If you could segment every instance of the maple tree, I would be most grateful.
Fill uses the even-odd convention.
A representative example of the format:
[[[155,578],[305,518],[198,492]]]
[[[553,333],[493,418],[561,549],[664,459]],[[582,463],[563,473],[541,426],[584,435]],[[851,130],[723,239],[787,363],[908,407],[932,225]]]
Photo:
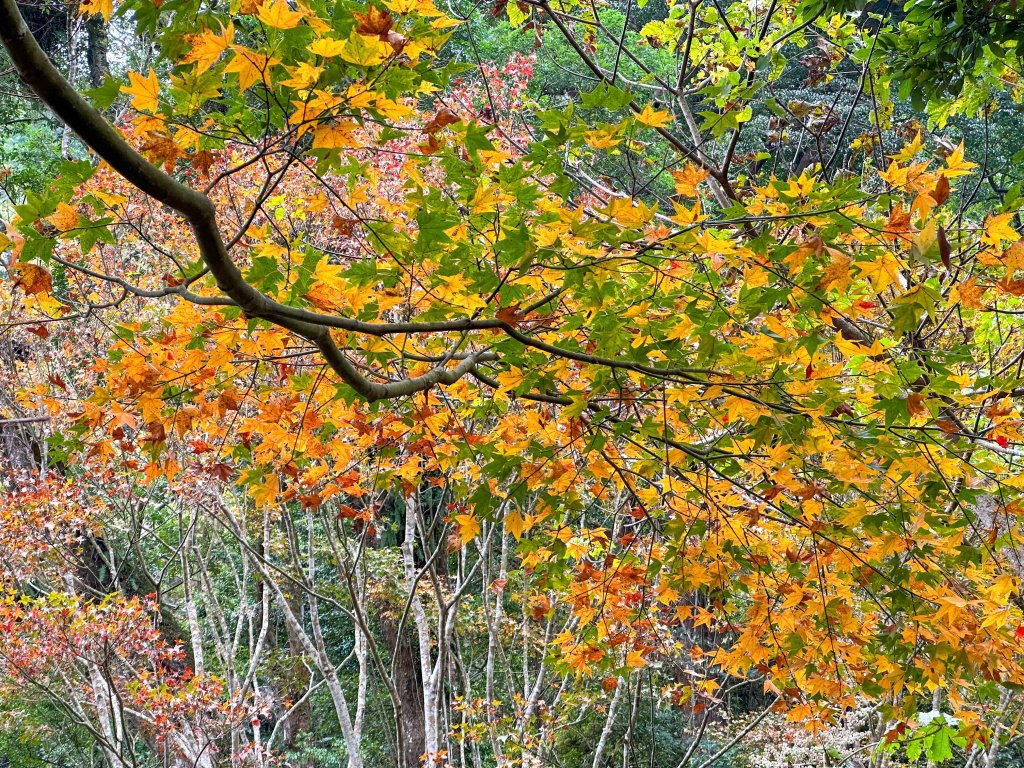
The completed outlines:
[[[20,453],[1,515],[0,673],[9,692],[30,688],[86,728],[107,766],[133,765],[142,754],[183,765],[301,763],[303,732],[328,719],[349,767],[370,764],[375,731],[387,730],[392,765],[539,765],[563,753],[573,725],[598,713],[587,761],[598,768],[615,747],[627,763],[637,738],[641,694],[688,719],[688,739],[671,764],[710,766],[775,715],[819,733],[870,702],[874,759],[943,760],[954,745],[976,764],[994,766],[999,744],[1016,736],[1024,629],[1019,325],[1024,265],[1016,192],[975,203],[987,168],[919,122],[893,123],[899,69],[874,54],[881,29],[931,16],[844,15],[842,2],[681,3],[641,25],[605,6],[525,1],[492,6],[541,50],[468,66],[443,53],[455,38],[478,58],[477,11],[460,16],[429,1],[199,4],[125,0],[116,9],[160,55],[86,98],[36,43],[14,0],[0,0],[0,36],[23,81],[80,139],[89,154],[65,163],[47,188],[25,192],[0,243],[12,256],[2,294],[25,354],[11,362],[4,425],[48,425],[48,440]],[[552,39],[593,81],[559,109],[538,103],[530,84]],[[832,105],[775,98],[793,60],[819,86],[853,65],[859,89],[844,120]],[[702,740],[740,690],[750,719],[719,745]],[[933,120],[976,109],[974,90],[941,106]],[[111,19],[115,6],[102,0],[78,6],[89,19]],[[1019,99],[1010,55],[993,80]],[[858,136],[849,127],[869,91],[872,117]],[[99,109],[122,93],[131,107],[119,116]],[[749,134],[760,119],[772,129],[759,150]]]

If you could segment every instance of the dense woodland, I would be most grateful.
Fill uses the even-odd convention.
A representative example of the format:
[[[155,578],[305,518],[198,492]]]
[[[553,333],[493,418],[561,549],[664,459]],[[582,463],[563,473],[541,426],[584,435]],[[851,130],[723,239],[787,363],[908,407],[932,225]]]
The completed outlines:
[[[439,0],[0,0],[0,768],[198,768],[771,768],[1010,767],[1024,762],[1024,230],[1024,3],[1013,0]]]

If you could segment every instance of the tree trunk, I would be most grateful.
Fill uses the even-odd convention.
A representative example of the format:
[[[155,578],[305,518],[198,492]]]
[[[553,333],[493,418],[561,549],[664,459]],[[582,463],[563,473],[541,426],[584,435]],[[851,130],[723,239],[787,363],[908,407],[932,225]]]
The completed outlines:
[[[285,622],[289,652],[292,662],[284,698],[297,702],[308,688],[310,675],[309,670],[303,662],[304,647],[293,626]],[[287,714],[283,726],[283,743],[287,749],[295,749],[299,735],[310,731],[312,719],[310,702],[308,698],[296,706]],[[301,614],[301,597],[289,597],[289,604],[296,615]]]
[[[421,763],[421,757],[426,751],[423,703],[423,691],[417,655],[408,632],[402,632],[399,637],[397,617],[387,616],[381,619],[381,632],[386,645],[390,649],[396,649],[393,662],[394,676],[394,683],[403,702],[402,722],[401,764],[407,768],[417,768]]]
[[[106,22],[101,16],[93,15],[86,21],[87,43],[87,60],[90,83],[94,87],[101,86],[110,73],[108,57],[109,43],[109,36]]]

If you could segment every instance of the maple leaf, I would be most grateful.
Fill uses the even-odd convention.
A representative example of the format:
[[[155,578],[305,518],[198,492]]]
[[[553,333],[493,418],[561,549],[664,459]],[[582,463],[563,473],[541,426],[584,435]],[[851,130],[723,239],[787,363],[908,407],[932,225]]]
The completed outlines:
[[[505,528],[510,533],[518,540],[522,538],[523,533],[529,530],[531,526],[525,518],[516,510],[507,514],[504,519]]]
[[[970,162],[964,160],[964,143],[962,140],[959,145],[946,159],[946,167],[943,172],[945,177],[952,178],[969,174],[974,169],[978,167],[976,163]]]
[[[182,154],[181,149],[170,136],[162,134],[152,134],[142,146],[141,150],[153,160],[163,163],[165,170],[170,174],[173,170],[177,160]]]
[[[871,280],[873,289],[877,294],[885,291],[890,285],[899,284],[901,264],[891,253],[885,253],[879,258],[869,262],[858,262],[856,265],[861,275],[867,277]]]
[[[824,290],[834,286],[840,291],[850,284],[850,268],[852,264],[852,260],[842,254],[832,253],[831,263],[827,267],[818,284],[818,289]]]
[[[32,295],[51,292],[53,283],[51,274],[45,267],[32,263],[15,263],[13,270],[17,275],[15,283],[25,294]]]
[[[308,50],[313,54],[327,58],[339,57],[345,49],[347,42],[339,39],[326,37],[317,39],[309,45]]]
[[[324,66],[316,66],[304,61],[296,67],[287,70],[291,76],[288,79],[280,81],[282,84],[298,90],[308,89],[319,80],[324,70]]]
[[[391,47],[394,53],[397,55],[402,53],[409,41],[406,37],[393,30],[387,33],[385,40]]]
[[[370,4],[366,14],[354,12],[353,16],[358,23],[355,31],[361,35],[372,36],[378,36],[380,40],[386,41],[393,24],[394,19],[390,13]]]
[[[934,189],[929,194],[937,205],[943,205],[948,199],[950,194],[951,188],[948,178],[944,175],[940,175]]]
[[[894,206],[889,218],[885,231],[887,239],[891,241],[910,232],[910,227],[912,215],[910,211],[905,210],[901,203]]]
[[[304,296],[313,304],[323,310],[332,311],[348,308],[357,314],[371,297],[363,290],[357,286],[351,286],[343,275],[345,268],[339,265],[330,264],[326,259],[318,262],[313,274],[314,283]]]
[[[691,163],[686,163],[682,169],[670,171],[675,183],[675,192],[686,197],[695,197],[698,193],[697,187],[710,176],[710,172]]]
[[[159,108],[159,97],[160,87],[155,71],[151,68],[147,77],[143,77],[136,72],[129,72],[130,86],[122,86],[120,90],[133,96],[132,105],[137,111],[142,112],[156,113]]]
[[[985,222],[983,234],[981,238],[982,242],[997,247],[1001,247],[1002,243],[1015,241],[1020,238],[1019,233],[1011,226],[1011,222],[1016,215],[1017,211],[1009,211],[1001,214],[991,215]]]
[[[207,150],[203,150],[192,153],[188,157],[188,161],[196,171],[197,171],[203,176],[208,178],[210,174],[210,170],[217,160],[217,153]]]
[[[915,393],[908,396],[906,402],[908,412],[910,416],[930,416],[930,412],[925,404],[926,396],[919,393]]]
[[[460,514],[453,516],[457,526],[458,537],[463,545],[467,544],[481,533],[481,524],[475,515],[471,514]]]
[[[441,145],[434,133],[428,135],[428,140],[417,145],[418,150],[425,155],[430,155],[436,153],[441,147]]]
[[[632,198],[624,198],[616,197],[611,200],[603,210],[622,225],[629,228],[641,228],[652,220],[657,210],[657,202],[653,206],[649,206],[641,200]]]
[[[386,51],[382,48],[383,44],[376,37],[362,35],[354,31],[346,42],[344,47],[339,55],[344,60],[361,67],[369,67],[379,65],[384,59]]]
[[[254,502],[260,506],[268,506],[273,505],[280,490],[279,478],[276,474],[271,473],[260,482],[249,486],[249,493]]]
[[[211,67],[231,45],[234,35],[234,27],[230,20],[226,26],[222,26],[219,34],[207,29],[201,33],[189,36],[188,41],[190,49],[181,63],[195,63],[198,70],[205,70]]]
[[[451,125],[460,122],[461,118],[450,109],[446,107],[442,107],[423,127],[423,132],[429,134],[435,133],[445,126]]]
[[[78,7],[81,14],[88,16],[100,15],[104,20],[109,20],[113,11],[113,0],[81,0]]]
[[[359,127],[354,121],[342,121],[333,123],[317,125],[313,130],[313,148],[335,148],[354,147],[359,145],[355,132]]]
[[[608,125],[592,131],[588,131],[585,137],[587,144],[595,149],[603,150],[612,148],[620,144],[623,140],[620,127]]]
[[[899,153],[891,155],[892,159],[899,163],[906,163],[912,160],[923,148],[923,137],[920,131],[915,136],[913,140],[904,146]]]
[[[800,245],[783,259],[783,263],[787,264],[792,271],[796,272],[800,270],[808,258],[812,256],[820,256],[824,249],[824,243],[819,235],[815,234]]]
[[[332,228],[336,230],[342,237],[348,237],[352,235],[356,225],[359,223],[359,219],[348,218],[335,215],[332,219]]]
[[[531,616],[534,621],[541,621],[551,610],[551,603],[550,598],[546,595],[537,595],[530,599],[529,604]]]
[[[290,29],[299,25],[306,15],[303,11],[292,11],[285,0],[267,0],[258,7],[256,15],[265,25],[278,29]]]
[[[652,128],[662,128],[670,124],[673,119],[668,111],[655,111],[649,103],[639,113],[634,116],[637,121]]]
[[[502,322],[514,328],[520,327],[524,321],[528,318],[530,313],[520,311],[521,303],[516,304],[501,308],[495,314],[496,318]]]
[[[981,297],[985,294],[985,289],[977,283],[977,279],[972,276],[965,281],[953,287],[950,292],[950,304],[958,302],[966,308],[977,309],[982,308]]]
[[[267,73],[271,67],[279,63],[277,59],[240,46],[232,46],[233,56],[225,67],[223,72],[237,74],[239,78],[239,88],[243,92],[257,82],[266,82]]]
[[[64,202],[58,204],[56,212],[47,218],[59,231],[67,231],[78,227],[79,215],[76,209]]]

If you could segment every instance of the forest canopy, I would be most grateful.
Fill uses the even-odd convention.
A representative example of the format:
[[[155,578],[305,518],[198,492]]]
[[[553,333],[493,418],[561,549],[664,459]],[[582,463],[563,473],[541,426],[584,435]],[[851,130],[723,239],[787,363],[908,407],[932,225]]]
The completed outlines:
[[[463,768],[735,768],[1019,765],[1024,756],[1024,469],[1024,229],[1024,5],[1012,0],[371,0],[0,0],[0,766]]]

